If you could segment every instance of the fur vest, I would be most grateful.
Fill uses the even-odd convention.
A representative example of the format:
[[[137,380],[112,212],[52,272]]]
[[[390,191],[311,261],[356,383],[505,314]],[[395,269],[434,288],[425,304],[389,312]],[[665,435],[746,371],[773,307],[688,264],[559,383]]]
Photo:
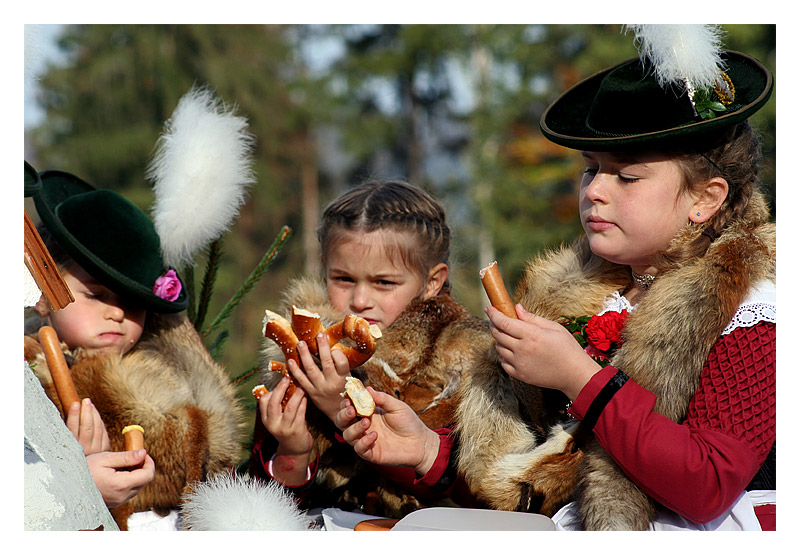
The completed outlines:
[[[493,342],[486,322],[472,316],[447,293],[428,300],[412,302],[391,326],[384,330],[373,356],[359,368],[352,369],[352,374],[368,385],[397,397],[413,408],[427,426],[433,429],[452,426],[455,416],[456,393],[463,374],[486,357]],[[412,511],[442,501],[410,494],[377,472],[376,468],[359,458],[348,444],[335,440],[337,428],[310,402],[307,411],[307,421],[315,442],[315,449],[319,456],[319,469],[307,492],[308,505],[334,507],[351,510],[358,508],[388,517],[399,518]],[[298,279],[290,285],[279,312],[289,317],[292,305],[319,313],[326,327],[344,318],[329,304],[324,286],[319,280]],[[273,341],[264,339],[263,360],[284,361],[283,355]],[[266,372],[261,380],[265,383],[271,382],[278,372]]]
[[[213,361],[184,313],[170,315],[149,314],[142,337],[132,350],[124,355],[92,355],[80,349],[65,352],[78,396],[90,398],[104,421],[113,451],[123,451],[122,428],[133,423],[142,426],[145,432],[145,447],[155,463],[155,478],[129,501],[111,511],[121,530],[127,530],[127,518],[134,512],[153,510],[162,516],[179,507],[183,496],[193,484],[237,464],[241,459],[242,409],[238,404],[236,391],[224,369]],[[34,337],[25,336],[25,354],[50,399],[61,408],[41,346]]]
[[[529,407],[542,403],[542,399],[559,395],[520,382],[489,365],[477,367],[475,373],[465,379],[457,426],[461,447],[458,466],[477,495],[495,509],[539,511],[550,516],[574,495],[585,529],[645,529],[654,514],[654,502],[627,478],[593,437],[583,438],[578,424],[552,426],[545,439],[539,431],[541,423],[554,413],[531,414]],[[683,420],[709,352],[752,286],[762,279],[775,279],[775,225],[767,223],[768,211],[761,195],[755,194],[743,217],[729,225],[704,255],[660,276],[629,317],[623,332],[623,342],[610,363],[657,396],[656,411],[679,423]],[[612,264],[591,254],[585,235],[571,246],[543,256],[529,264],[515,297],[527,310],[556,321],[561,316],[596,315],[610,293],[630,286],[629,267]]]

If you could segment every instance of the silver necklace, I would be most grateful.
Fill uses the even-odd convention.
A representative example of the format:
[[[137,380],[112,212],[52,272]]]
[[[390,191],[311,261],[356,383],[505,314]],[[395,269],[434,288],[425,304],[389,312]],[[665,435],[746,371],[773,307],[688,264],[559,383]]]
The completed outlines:
[[[646,273],[642,275],[636,273],[635,271],[631,270],[631,274],[634,281],[638,286],[645,290],[649,288],[653,282],[655,280],[656,276]]]

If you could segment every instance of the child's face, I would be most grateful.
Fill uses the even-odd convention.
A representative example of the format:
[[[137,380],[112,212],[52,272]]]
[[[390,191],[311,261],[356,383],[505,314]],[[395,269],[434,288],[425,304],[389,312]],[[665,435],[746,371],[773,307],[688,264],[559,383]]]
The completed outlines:
[[[74,302],[59,310],[49,312],[50,320],[60,339],[71,348],[81,347],[95,351],[126,353],[134,346],[141,336],[147,311],[131,307],[116,294],[92,278],[89,274],[79,267],[63,272],[63,277],[75,298]]]
[[[648,271],[651,255],[664,248],[688,222],[695,200],[689,193],[679,193],[682,176],[677,162],[666,158],[648,155],[629,156],[618,153],[584,152],[583,157],[586,168],[581,182],[580,199],[580,218],[593,252],[605,259],[615,263],[629,265],[638,272]]]
[[[401,261],[389,258],[384,247],[384,231],[377,231],[368,234],[348,233],[344,240],[331,247],[327,255],[326,278],[328,297],[333,307],[346,314],[353,313],[365,319],[371,324],[376,324],[383,330],[392,324],[410,302],[416,298],[422,289],[423,283],[422,277],[406,268]],[[426,288],[422,298],[434,296]]]

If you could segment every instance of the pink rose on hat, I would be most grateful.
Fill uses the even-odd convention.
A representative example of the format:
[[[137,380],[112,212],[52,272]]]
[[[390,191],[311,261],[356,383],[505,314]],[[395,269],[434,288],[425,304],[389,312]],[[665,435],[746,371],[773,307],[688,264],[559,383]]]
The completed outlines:
[[[175,301],[179,296],[182,289],[182,285],[176,274],[175,270],[171,269],[162,276],[156,279],[153,289],[154,294],[159,297],[169,301]]]

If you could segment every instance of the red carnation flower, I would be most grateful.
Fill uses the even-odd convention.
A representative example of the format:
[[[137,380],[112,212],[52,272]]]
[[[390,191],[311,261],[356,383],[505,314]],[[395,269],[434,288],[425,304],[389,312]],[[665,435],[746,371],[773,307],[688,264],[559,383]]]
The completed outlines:
[[[585,330],[587,341],[598,350],[606,353],[615,345],[621,344],[621,332],[624,327],[628,314],[627,309],[621,312],[610,311],[598,316],[596,315],[591,317],[588,322]]]

